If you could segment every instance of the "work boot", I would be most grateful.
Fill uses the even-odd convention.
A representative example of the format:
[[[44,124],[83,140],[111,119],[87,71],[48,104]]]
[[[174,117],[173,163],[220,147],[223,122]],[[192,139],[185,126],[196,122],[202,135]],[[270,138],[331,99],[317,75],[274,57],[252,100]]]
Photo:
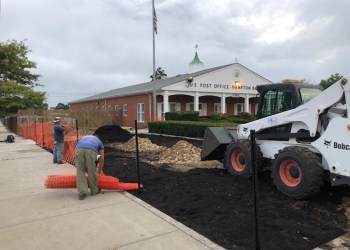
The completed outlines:
[[[101,189],[100,189],[95,193],[91,193],[91,196],[93,196],[97,195],[101,193]]]
[[[79,193],[79,200],[84,200],[86,197],[86,193]]]

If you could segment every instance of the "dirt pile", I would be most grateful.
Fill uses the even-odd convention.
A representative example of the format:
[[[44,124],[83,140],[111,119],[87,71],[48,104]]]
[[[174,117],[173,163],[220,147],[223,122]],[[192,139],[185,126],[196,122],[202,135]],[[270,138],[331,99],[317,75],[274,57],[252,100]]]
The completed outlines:
[[[139,152],[147,152],[152,151],[150,152],[157,151],[162,151],[166,149],[166,148],[152,143],[148,138],[138,138],[138,144]],[[136,138],[135,136],[125,143],[117,143],[112,146],[123,151],[130,152],[136,152]]]
[[[106,126],[102,126],[95,131],[94,134],[94,135],[98,135],[98,136],[101,140],[103,143],[120,142],[126,142],[128,141],[132,138],[132,134],[128,131],[123,129],[119,126],[115,125],[104,125]]]
[[[198,162],[200,161],[200,149],[197,147],[183,140],[178,141],[175,145],[168,149],[167,149],[161,153],[159,159],[159,163],[169,163],[182,164]]]
[[[138,140],[139,150],[140,156],[140,160],[158,166],[167,165],[176,165],[179,170],[183,171],[187,171],[194,168],[222,168],[223,166],[221,162],[215,160],[211,161],[207,161],[203,162],[200,158],[200,147],[194,145],[190,142],[173,138],[167,138],[159,137],[163,140],[160,146],[152,142],[151,138],[139,137]],[[135,155],[136,149],[136,140],[135,136],[125,143],[116,142],[108,144],[108,147],[123,151],[123,152],[132,153],[131,155]],[[175,143],[171,142],[174,140],[178,141]]]
[[[341,204],[340,205],[337,209],[337,211],[344,211],[344,213],[350,221],[350,198],[348,197],[344,197]]]

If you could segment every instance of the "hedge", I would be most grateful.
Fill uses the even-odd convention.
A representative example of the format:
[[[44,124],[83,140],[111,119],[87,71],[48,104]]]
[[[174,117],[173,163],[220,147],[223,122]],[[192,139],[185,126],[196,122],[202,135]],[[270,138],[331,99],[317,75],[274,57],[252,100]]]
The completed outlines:
[[[178,111],[176,112],[166,112],[165,115],[165,120],[170,121],[170,120],[177,121],[197,121],[199,118],[199,112],[197,111]]]
[[[148,129],[150,133],[155,133],[172,135],[199,138],[204,138],[204,132],[207,127],[233,127],[237,125],[231,122],[209,122],[177,121],[160,121],[158,122],[152,122],[148,123]]]

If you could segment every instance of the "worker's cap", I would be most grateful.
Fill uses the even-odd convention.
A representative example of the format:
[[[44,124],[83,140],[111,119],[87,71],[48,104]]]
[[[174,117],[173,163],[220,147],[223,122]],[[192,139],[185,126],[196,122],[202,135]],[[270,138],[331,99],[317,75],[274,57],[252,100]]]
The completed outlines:
[[[54,123],[57,123],[61,121],[61,118],[59,117],[55,117],[53,120]]]

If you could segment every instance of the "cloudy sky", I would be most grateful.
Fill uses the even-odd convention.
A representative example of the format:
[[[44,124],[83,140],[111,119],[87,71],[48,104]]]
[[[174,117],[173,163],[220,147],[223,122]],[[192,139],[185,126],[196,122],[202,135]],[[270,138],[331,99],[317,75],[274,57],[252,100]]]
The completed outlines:
[[[278,82],[284,78],[303,79],[316,84],[334,74],[350,75],[350,14],[350,0],[264,0],[155,0],[155,6],[158,19],[158,33],[156,37],[156,67],[162,67],[169,76],[188,73],[188,65],[193,59],[197,43],[199,58],[208,68],[234,63],[237,57],[238,62],[273,82]],[[29,58],[37,63],[37,70],[32,72],[41,74],[40,83],[45,86],[37,89],[48,93],[48,105],[55,106],[60,102],[65,103],[98,93],[130,85],[149,81],[152,73],[152,0],[1,0],[0,29],[0,43],[9,39],[24,40],[31,50]]]

